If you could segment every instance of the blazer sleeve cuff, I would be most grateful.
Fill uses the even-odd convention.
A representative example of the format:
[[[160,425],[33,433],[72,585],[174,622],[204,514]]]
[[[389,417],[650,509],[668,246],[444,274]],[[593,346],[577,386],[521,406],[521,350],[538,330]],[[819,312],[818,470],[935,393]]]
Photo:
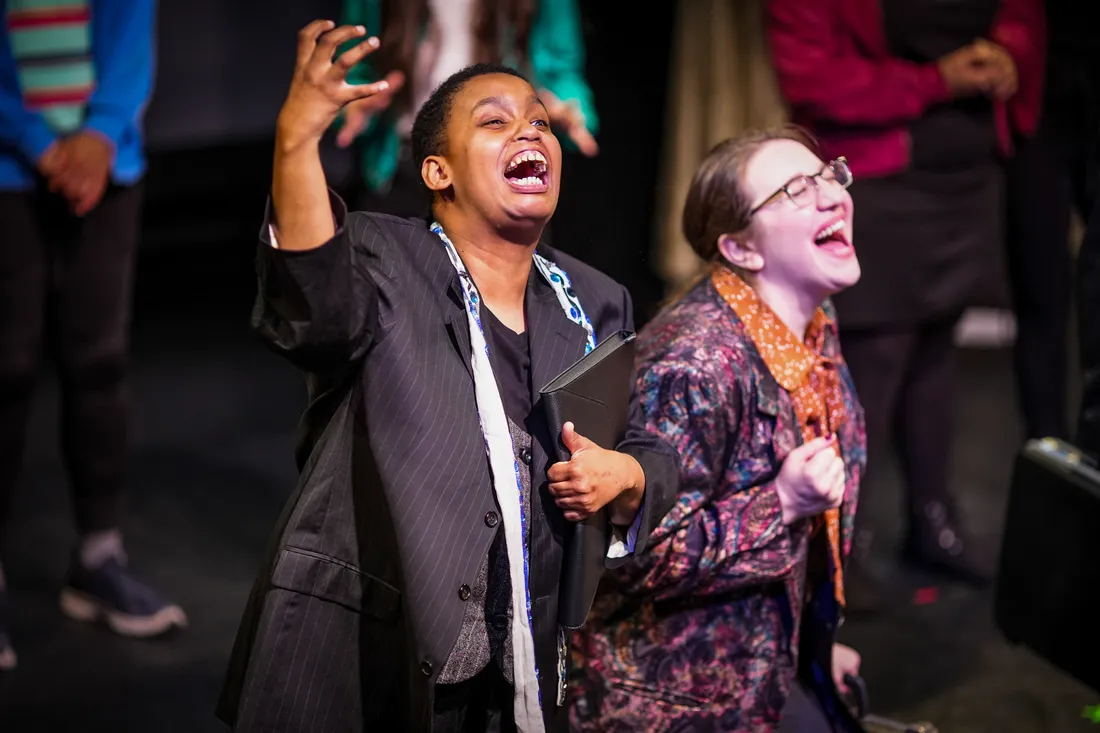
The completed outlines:
[[[260,234],[261,242],[271,249],[280,249],[278,242],[276,217],[270,195],[266,203],[263,227]],[[339,237],[346,223],[348,215],[347,205],[339,195],[330,188],[328,191],[330,207],[333,217],[335,234],[334,239]],[[303,250],[305,251],[286,252],[286,254],[299,254],[304,252],[308,253],[313,250]]]

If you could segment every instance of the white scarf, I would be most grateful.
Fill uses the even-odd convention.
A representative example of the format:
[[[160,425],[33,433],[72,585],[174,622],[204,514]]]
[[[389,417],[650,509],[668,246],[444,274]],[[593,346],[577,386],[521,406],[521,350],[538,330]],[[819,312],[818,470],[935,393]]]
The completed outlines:
[[[528,518],[524,513],[521,499],[522,487],[506,415],[491,364],[480,316],[480,293],[458,253],[437,222],[433,222],[430,230],[439,236],[459,276],[469,321],[472,350],[471,358],[478,412],[490,465],[494,491],[502,513],[512,589],[512,612],[511,641],[513,649],[514,713],[517,729],[523,733],[543,733],[544,728],[532,629],[530,592],[528,576],[528,552],[525,540]],[[587,330],[586,354],[595,347],[595,335],[591,324],[573,290],[567,274],[555,264],[535,253],[533,260],[535,267],[556,293],[559,302],[568,318]],[[564,648],[559,638],[558,683],[560,690],[564,682]]]

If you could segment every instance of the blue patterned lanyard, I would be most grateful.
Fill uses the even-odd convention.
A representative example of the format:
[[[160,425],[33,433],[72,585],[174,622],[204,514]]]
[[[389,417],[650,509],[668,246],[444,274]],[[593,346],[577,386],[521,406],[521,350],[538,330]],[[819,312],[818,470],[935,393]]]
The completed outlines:
[[[566,272],[555,263],[536,253],[533,257],[533,262],[540,273],[554,291],[560,306],[571,321],[583,327],[587,333],[585,354],[591,352],[596,346],[594,329],[582,306],[578,297],[572,287],[571,281]],[[459,275],[466,304],[481,327],[480,314],[480,295],[472,279],[453,244],[437,222],[433,222],[430,228],[444,243],[447,253]]]

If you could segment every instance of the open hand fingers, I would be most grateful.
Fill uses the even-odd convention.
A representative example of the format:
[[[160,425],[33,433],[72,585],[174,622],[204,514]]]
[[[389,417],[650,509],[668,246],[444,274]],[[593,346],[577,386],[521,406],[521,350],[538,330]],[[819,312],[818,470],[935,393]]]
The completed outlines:
[[[388,82],[382,81],[359,85],[345,85],[338,95],[339,100],[345,104],[358,100],[375,97],[380,94],[388,91]]]
[[[362,26],[355,26],[345,25],[326,32],[318,39],[310,59],[311,63],[329,65],[333,63],[333,58],[337,47],[346,42],[358,37],[366,35],[366,29]]]
[[[339,71],[341,78],[345,77],[349,70],[371,53],[379,48],[380,42],[377,37],[373,36],[362,41],[338,56],[333,63],[335,68]]]
[[[297,58],[297,65],[301,67],[306,64],[315,50],[319,36],[335,27],[335,23],[329,20],[315,20],[300,30],[298,35]]]

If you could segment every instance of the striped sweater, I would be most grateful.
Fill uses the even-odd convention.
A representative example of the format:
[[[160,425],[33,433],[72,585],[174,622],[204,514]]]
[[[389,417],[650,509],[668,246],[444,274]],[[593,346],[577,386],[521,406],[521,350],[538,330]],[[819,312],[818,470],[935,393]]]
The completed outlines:
[[[59,133],[69,133],[79,128],[84,120],[85,106],[95,86],[94,66],[90,53],[90,9],[88,3],[71,0],[8,0],[7,25],[13,57],[16,61],[24,105],[27,109],[38,112],[52,129]]]
[[[152,88],[154,45],[154,0],[0,0],[3,25],[0,34],[0,190],[27,190],[35,185],[34,163],[54,140],[82,129],[96,131],[112,142],[117,152],[111,176],[116,183],[129,184],[144,174],[142,119]]]

